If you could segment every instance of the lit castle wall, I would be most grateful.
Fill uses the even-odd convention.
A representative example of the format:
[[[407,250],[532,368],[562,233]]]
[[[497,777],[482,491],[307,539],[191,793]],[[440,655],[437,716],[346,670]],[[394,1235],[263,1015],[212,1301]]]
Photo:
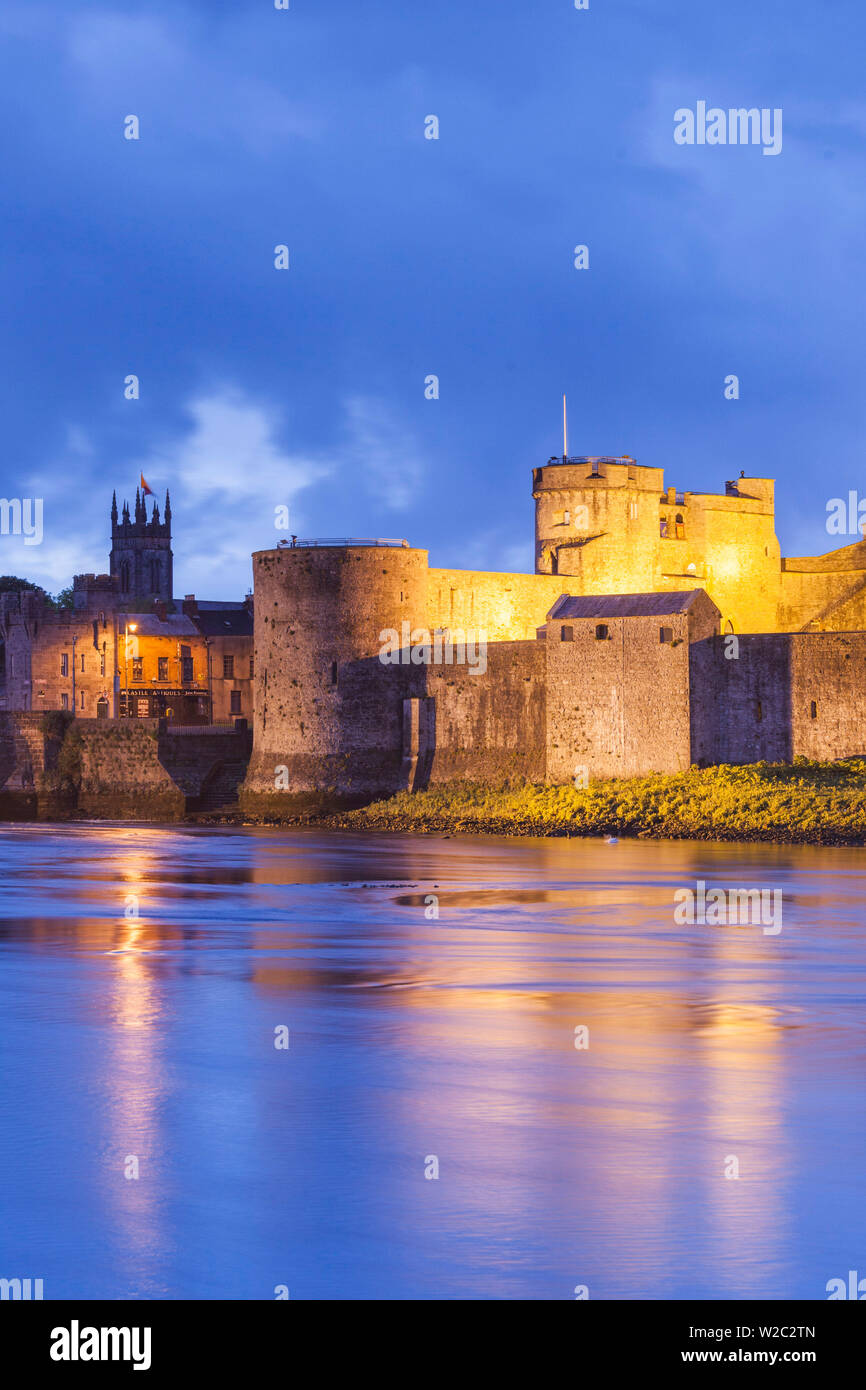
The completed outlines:
[[[683,770],[692,762],[747,761],[783,754],[837,757],[863,751],[866,679],[866,541],[813,559],[782,560],[775,533],[773,481],[741,477],[718,496],[665,490],[662,470],[639,467],[632,459],[564,459],[534,470],[536,574],[430,569],[426,550],[384,543],[301,543],[255,553],[255,748],[241,798],[248,811],[280,814],[294,803],[355,802],[458,777],[493,783],[509,778],[564,782],[582,770],[591,778]],[[434,655],[437,640],[486,637],[484,670]],[[401,634],[402,659],[393,664],[381,660],[386,632]],[[428,634],[429,656],[417,662],[410,653]],[[738,637],[734,657],[726,635]]]
[[[866,543],[862,541],[826,555],[804,559],[782,559],[774,525],[774,481],[742,476],[725,484],[724,494],[691,493],[664,487],[663,470],[639,466],[632,458],[557,458],[533,472],[533,494],[536,504],[536,572],[567,577],[569,591],[576,594],[654,592],[700,586],[705,589],[721,611],[723,630],[741,633],[866,628]]]

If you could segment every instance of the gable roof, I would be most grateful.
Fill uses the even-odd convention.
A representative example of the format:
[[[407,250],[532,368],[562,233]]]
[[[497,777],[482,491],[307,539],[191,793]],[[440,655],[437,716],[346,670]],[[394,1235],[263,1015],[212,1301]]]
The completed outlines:
[[[573,596],[563,593],[546,616],[550,619],[662,616],[686,612],[700,596],[707,597],[703,589],[698,588],[688,591],[618,595],[595,595]]]

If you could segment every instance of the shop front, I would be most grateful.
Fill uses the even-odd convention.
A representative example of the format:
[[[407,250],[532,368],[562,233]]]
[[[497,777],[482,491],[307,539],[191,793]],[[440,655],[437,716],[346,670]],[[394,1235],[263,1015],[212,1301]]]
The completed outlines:
[[[122,689],[119,694],[119,717],[146,718],[163,718],[179,724],[207,724],[209,720],[209,703],[206,690],[193,688],[150,688],[143,686],[134,686],[127,689]]]

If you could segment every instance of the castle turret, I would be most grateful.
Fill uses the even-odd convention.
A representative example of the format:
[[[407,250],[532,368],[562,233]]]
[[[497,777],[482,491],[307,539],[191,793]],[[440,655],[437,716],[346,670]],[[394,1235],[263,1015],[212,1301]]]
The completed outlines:
[[[582,583],[574,592],[618,593],[639,592],[653,588],[653,560],[658,529],[658,500],[664,479],[662,469],[639,466],[631,456],[608,457],[572,456],[553,459],[533,472],[533,494],[536,504],[536,573],[576,576]]]
[[[254,753],[242,794],[242,805],[251,810],[279,809],[323,799],[345,804],[395,792],[405,783],[404,700],[425,695],[426,668],[409,661],[409,634],[425,625],[428,575],[426,550],[374,543],[305,544],[253,553],[256,687]],[[382,660],[383,654],[393,653],[395,641],[406,646],[406,660]]]
[[[536,572],[568,577],[568,591],[575,595],[622,594],[704,588],[721,611],[724,631],[775,631],[780,591],[780,551],[774,528],[774,481],[741,475],[736,483],[726,482],[724,494],[680,492],[674,487],[665,488],[663,469],[639,466],[632,457],[580,457],[552,458],[544,467],[533,469],[533,494],[536,504]]]

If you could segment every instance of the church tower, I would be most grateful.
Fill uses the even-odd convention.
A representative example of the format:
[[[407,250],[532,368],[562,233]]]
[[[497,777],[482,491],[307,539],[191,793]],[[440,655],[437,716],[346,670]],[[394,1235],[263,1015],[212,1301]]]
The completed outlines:
[[[158,598],[170,606],[173,596],[173,557],[171,547],[171,511],[169,494],[166,490],[164,519],[160,519],[159,508],[155,501],[150,519],[147,514],[145,496],[137,488],[133,519],[128,505],[125,501],[119,518],[115,492],[111,506],[112,547],[110,555],[110,575],[117,580],[120,599],[124,606],[130,607],[138,603],[151,603]]]

